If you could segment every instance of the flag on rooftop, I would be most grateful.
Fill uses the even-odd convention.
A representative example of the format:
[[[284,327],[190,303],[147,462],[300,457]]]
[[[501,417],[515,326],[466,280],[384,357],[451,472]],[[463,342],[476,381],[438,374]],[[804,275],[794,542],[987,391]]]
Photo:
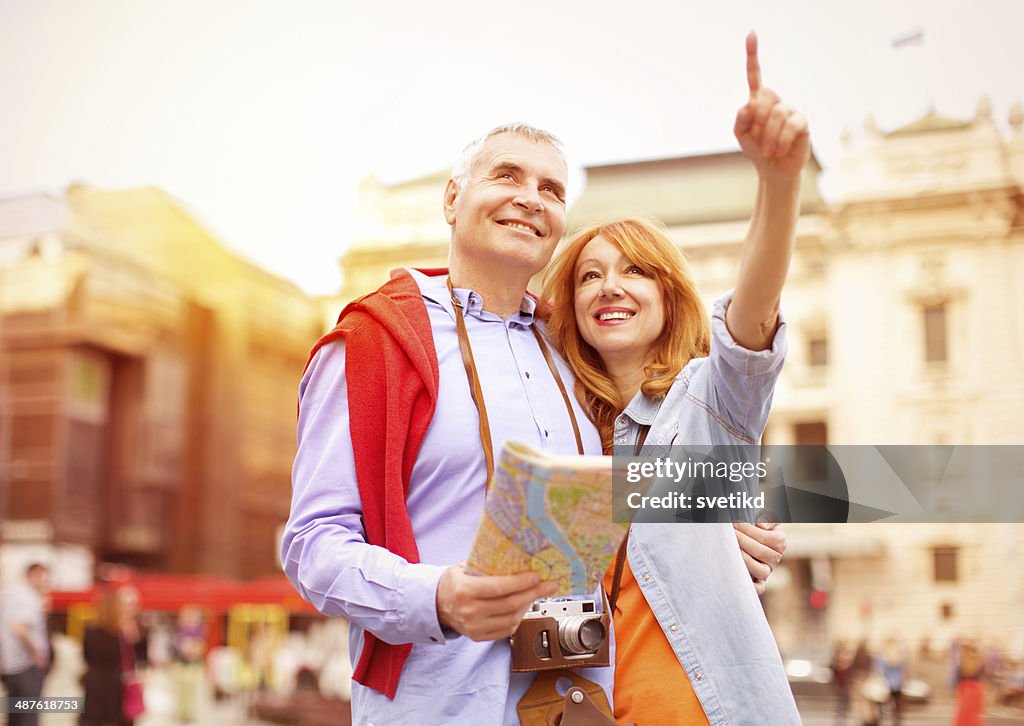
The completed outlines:
[[[923,45],[924,39],[924,28],[917,28],[917,29],[899,36],[893,39],[892,44],[892,48],[901,48],[916,45]]]

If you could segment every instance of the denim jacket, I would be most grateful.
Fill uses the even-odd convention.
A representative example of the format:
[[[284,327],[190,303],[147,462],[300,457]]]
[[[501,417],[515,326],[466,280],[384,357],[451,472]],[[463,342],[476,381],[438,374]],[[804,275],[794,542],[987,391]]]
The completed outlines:
[[[782,726],[801,723],[774,639],[742,558],[730,524],[645,523],[632,525],[627,546],[628,561],[646,599],[682,665],[712,726],[767,724]],[[712,315],[712,339],[710,356],[688,362],[661,403],[638,393],[614,424],[614,445],[633,445],[643,424],[651,426],[644,447],[680,445],[758,444],[767,419],[774,387],[786,352],[785,325],[782,320],[769,351],[746,351],[733,340],[725,325],[725,311],[731,299],[731,292],[715,302]]]

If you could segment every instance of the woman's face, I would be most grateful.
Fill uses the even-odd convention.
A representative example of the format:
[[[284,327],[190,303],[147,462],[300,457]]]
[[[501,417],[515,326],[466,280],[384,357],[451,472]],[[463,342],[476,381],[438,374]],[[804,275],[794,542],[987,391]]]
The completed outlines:
[[[138,614],[139,608],[139,595],[138,590],[131,586],[124,586],[117,590],[116,594],[121,615],[124,617],[133,617]]]
[[[636,357],[638,367],[642,365],[645,357],[653,348],[664,328],[665,316],[660,284],[624,255],[619,247],[601,236],[597,236],[582,249],[576,263],[574,276],[576,321],[582,337],[599,353],[606,364]]]

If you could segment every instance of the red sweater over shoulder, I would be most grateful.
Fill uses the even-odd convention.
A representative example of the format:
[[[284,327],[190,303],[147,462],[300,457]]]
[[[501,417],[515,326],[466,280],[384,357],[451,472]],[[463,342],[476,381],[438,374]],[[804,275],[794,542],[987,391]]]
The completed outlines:
[[[429,319],[418,285],[407,271],[397,270],[383,287],[346,305],[335,328],[320,339],[310,353],[309,361],[324,344],[344,338],[350,430],[367,543],[381,546],[412,563],[420,561],[406,503],[411,472],[436,406],[439,380],[438,365]],[[356,681],[394,699],[401,671],[413,644],[389,645],[367,631],[364,635],[362,651],[353,676]],[[448,274],[446,269],[422,270],[427,275]]]

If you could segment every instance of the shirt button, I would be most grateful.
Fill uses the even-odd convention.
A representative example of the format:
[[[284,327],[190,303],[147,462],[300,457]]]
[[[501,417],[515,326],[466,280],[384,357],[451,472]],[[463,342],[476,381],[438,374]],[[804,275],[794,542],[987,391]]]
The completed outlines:
[[[547,430],[544,431],[544,435],[547,439],[549,436],[549,431]]]
[[[699,681],[702,680],[703,676],[702,672],[699,671],[695,673],[695,680]]]
[[[528,380],[530,377],[530,373],[529,371],[525,371],[525,376]]]
[[[440,642],[438,638],[434,636],[430,636],[430,640],[435,643]]]
[[[672,625],[669,630],[673,633],[677,633],[678,632],[678,628],[676,625]]]
[[[626,438],[624,437],[620,437],[619,439],[619,443],[621,444],[625,444],[626,442]]]
[[[644,574],[642,578],[643,583],[644,582],[648,582],[650,579],[650,575],[648,574]]]

